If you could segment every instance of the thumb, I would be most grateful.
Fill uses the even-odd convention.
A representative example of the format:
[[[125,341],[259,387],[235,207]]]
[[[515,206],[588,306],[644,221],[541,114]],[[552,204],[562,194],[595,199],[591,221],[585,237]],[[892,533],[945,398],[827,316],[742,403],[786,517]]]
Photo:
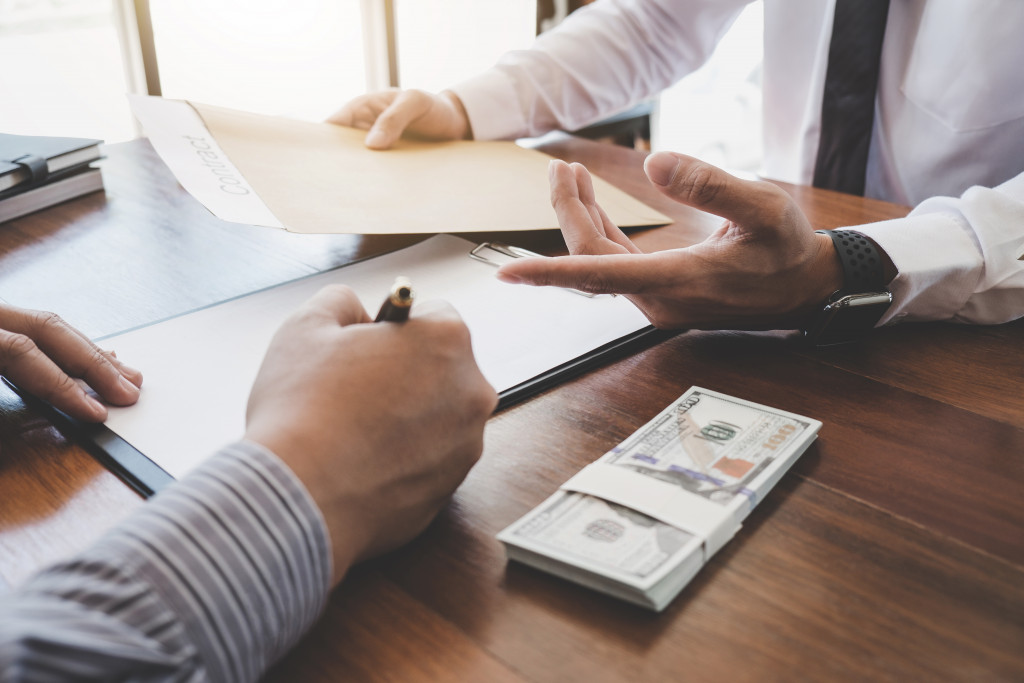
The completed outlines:
[[[648,178],[660,191],[676,201],[722,217],[741,225],[752,225],[763,222],[765,207],[774,205],[769,200],[777,199],[776,188],[764,182],[742,180],[719,168],[683,154],[668,152],[659,152],[649,156],[643,165]]]
[[[377,118],[367,135],[365,139],[366,146],[372,149],[388,149],[396,143],[411,123],[428,112],[432,104],[430,95],[422,91],[409,90],[401,92]]]
[[[506,283],[539,286],[557,286],[598,294],[640,294],[663,286],[668,280],[672,266],[677,269],[686,267],[679,259],[685,259],[686,252],[679,250],[673,252],[677,261],[669,265],[663,253],[647,254],[580,255],[560,257],[518,259],[504,265],[497,271],[497,278]]]

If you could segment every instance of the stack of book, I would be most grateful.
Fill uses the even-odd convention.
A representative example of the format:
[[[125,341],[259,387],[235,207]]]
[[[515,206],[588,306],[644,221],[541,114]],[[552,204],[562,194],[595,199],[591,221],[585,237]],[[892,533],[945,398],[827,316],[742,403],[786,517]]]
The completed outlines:
[[[101,172],[91,164],[101,158],[100,140],[77,138],[0,134],[0,223],[22,216],[103,188]]]

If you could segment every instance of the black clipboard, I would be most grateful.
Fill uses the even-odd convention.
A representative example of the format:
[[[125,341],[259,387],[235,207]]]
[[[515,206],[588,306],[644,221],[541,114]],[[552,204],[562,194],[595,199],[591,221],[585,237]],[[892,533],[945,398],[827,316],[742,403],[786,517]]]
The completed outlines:
[[[175,478],[123,438],[103,424],[88,423],[76,419],[24,391],[4,378],[5,383],[13,389],[28,406],[47,417],[64,435],[82,445],[86,451],[143,497],[150,497],[173,483]],[[659,330],[652,326],[647,326],[594,349],[499,393],[497,412],[595,368],[657,344],[680,333],[676,331]],[[468,255],[476,260],[499,266],[502,262],[494,258],[493,253],[509,258],[541,256],[527,250],[499,243],[485,242],[475,247]],[[230,299],[141,326],[147,327],[200,310],[225,303]],[[587,293],[570,290],[582,296],[594,296]],[[261,290],[236,297],[248,296]]]

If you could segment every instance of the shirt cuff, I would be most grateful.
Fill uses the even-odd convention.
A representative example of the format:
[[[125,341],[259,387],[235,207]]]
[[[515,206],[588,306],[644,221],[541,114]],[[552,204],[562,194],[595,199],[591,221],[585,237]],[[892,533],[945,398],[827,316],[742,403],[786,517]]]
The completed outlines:
[[[872,239],[892,260],[899,273],[888,286],[893,295],[893,304],[880,320],[879,325],[905,321],[947,320],[955,317],[973,293],[983,266],[982,256],[970,230],[957,215],[946,213],[929,213],[905,218],[851,227]]]
[[[331,578],[331,560],[327,527],[319,510],[297,476],[274,454],[255,443],[241,442],[225,448],[179,482],[164,491],[92,549],[98,554],[119,558],[132,575],[148,584],[180,621],[213,680],[255,680],[313,624],[326,604]]]
[[[496,67],[488,70],[455,86],[447,89],[459,97],[464,107],[472,129],[474,140],[487,140],[513,139],[527,135],[528,124],[521,107],[514,85],[509,77]]]

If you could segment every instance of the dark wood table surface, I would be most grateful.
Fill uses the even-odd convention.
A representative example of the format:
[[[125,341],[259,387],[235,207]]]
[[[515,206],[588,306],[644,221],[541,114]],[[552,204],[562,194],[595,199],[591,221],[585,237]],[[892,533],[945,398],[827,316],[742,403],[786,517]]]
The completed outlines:
[[[818,351],[803,349],[784,333],[689,332],[602,367],[495,415],[488,424],[484,456],[436,523],[408,547],[355,569],[332,597],[324,619],[268,676],[269,680],[643,681],[748,679],[1024,680],[1024,324],[1023,320],[993,328],[924,323],[879,330],[860,345]],[[748,519],[744,527],[662,614],[655,614],[518,565],[508,565],[494,534],[547,497],[566,479],[638,428],[693,384],[816,418],[825,423],[818,440]],[[417,240],[410,237],[307,236],[225,223],[214,218],[180,188],[145,140],[109,146],[103,168],[107,190],[0,226],[0,297],[19,306],[55,310],[92,337],[108,334]],[[0,591],[9,589],[41,566],[82,547],[143,503],[133,492],[8,390],[0,387]],[[674,218],[672,226],[635,232],[636,242],[649,251],[690,244],[712,231],[719,219],[673,204],[647,186],[637,152],[565,137],[541,146],[549,154],[586,163],[592,170]],[[817,228],[848,225],[902,216],[904,207],[785,184]],[[557,231],[523,233],[515,241],[553,254],[563,247]]]

